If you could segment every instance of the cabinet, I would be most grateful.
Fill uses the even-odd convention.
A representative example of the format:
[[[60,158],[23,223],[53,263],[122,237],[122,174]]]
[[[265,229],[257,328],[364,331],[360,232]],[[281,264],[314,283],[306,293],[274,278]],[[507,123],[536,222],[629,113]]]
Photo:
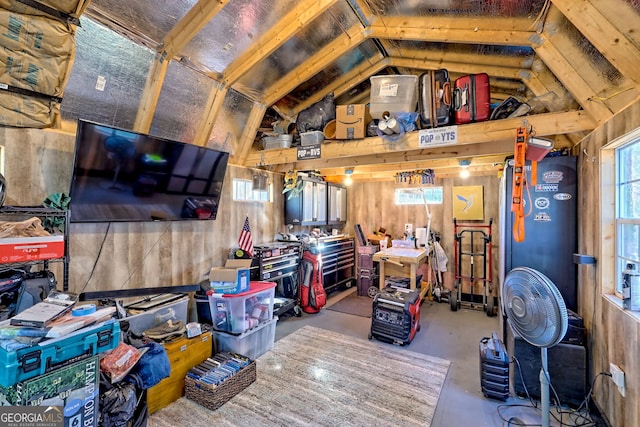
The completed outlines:
[[[344,223],[347,219],[347,188],[341,185],[333,183],[327,183],[328,195],[328,224],[331,225]]]
[[[326,292],[330,292],[335,290],[342,285],[349,287],[355,282],[355,245],[353,237],[329,237],[318,239],[317,247],[321,255],[322,266],[323,286]]]
[[[64,230],[63,235],[54,234],[50,237],[21,237],[0,239],[0,271],[6,271],[22,266],[41,266],[43,270],[49,270],[49,262],[63,262],[63,290],[68,292],[69,276],[68,234],[69,226],[69,211],[58,209],[42,207],[27,207],[5,206],[0,208],[0,221],[11,222],[18,222],[27,220],[34,217],[38,217],[44,223],[60,224]]]
[[[288,195],[285,201],[285,223],[295,225],[327,225],[327,183],[323,181],[306,178],[300,178],[303,183],[302,191],[296,196],[289,198]]]

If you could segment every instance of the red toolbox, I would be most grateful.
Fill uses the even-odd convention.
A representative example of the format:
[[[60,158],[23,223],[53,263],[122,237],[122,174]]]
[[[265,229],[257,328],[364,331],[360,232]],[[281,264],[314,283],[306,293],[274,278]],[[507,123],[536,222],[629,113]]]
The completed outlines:
[[[453,92],[453,108],[454,122],[457,124],[462,124],[489,120],[490,114],[490,91],[489,76],[485,73],[481,73],[462,76],[455,80]]]
[[[419,291],[395,287],[391,286],[387,286],[376,295],[373,302],[372,323],[369,339],[375,338],[381,341],[389,342],[398,345],[402,345],[409,344],[413,339],[416,333],[420,328],[420,300]]]

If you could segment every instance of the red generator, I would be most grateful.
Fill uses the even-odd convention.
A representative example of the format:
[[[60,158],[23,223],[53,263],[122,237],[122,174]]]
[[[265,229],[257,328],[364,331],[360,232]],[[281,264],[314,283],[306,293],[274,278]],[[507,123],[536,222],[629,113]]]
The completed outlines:
[[[375,338],[381,341],[389,342],[396,345],[402,345],[409,344],[413,339],[416,333],[420,328],[420,298],[419,291],[402,288],[387,286],[376,295],[373,302],[373,306],[371,330],[368,337],[370,339]]]

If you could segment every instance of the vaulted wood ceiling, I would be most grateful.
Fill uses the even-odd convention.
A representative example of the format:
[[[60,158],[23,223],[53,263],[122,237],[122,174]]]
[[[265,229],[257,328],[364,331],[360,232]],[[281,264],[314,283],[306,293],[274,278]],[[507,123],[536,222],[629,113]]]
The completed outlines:
[[[390,179],[397,171],[432,168],[440,177],[455,172],[460,159],[471,159],[471,173],[493,174],[512,150],[515,130],[526,121],[539,136],[553,138],[557,148],[574,148],[583,136],[640,96],[640,5],[631,0],[540,0],[536,1],[496,0],[484,2],[457,0],[423,2],[439,6],[418,8],[412,0],[303,0],[298,2],[270,29],[254,37],[252,43],[221,72],[203,71],[215,81],[194,142],[205,146],[228,90],[232,88],[254,101],[242,134],[233,148],[231,162],[251,167],[262,164],[275,171],[318,169],[330,179],[344,175],[345,168],[354,168],[354,179]],[[425,69],[447,68],[453,78],[465,74],[484,72],[490,74],[492,101],[497,102],[513,96],[532,105],[532,114],[521,118],[498,120],[459,126],[457,145],[426,149],[419,146],[415,131],[392,144],[378,137],[352,141],[329,141],[322,146],[322,159],[297,161],[296,148],[261,151],[256,137],[276,112],[283,120],[295,118],[296,114],[333,91],[339,104],[368,102],[368,80],[371,75],[395,73],[419,75]],[[318,23],[331,7],[345,1],[358,19],[357,24],[340,29],[340,34],[262,91],[255,91],[243,84],[243,77],[303,30]],[[198,0],[155,48],[158,52],[135,123],[135,130],[145,132],[149,130],[169,60],[183,60],[182,50],[231,0]],[[375,42],[378,52],[330,81],[314,81],[321,72],[369,41]],[[116,27],[118,11],[111,10],[109,21]],[[485,10],[473,12],[472,4],[485,3]],[[90,6],[88,14],[101,15]],[[313,93],[304,97],[299,95],[305,91]],[[420,12],[406,15],[404,10]]]

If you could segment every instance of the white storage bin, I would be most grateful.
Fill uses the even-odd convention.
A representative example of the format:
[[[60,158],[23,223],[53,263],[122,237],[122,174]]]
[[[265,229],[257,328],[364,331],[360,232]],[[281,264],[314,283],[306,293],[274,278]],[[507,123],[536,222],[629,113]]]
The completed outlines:
[[[273,319],[239,335],[235,335],[225,332],[213,331],[215,343],[215,348],[217,352],[227,351],[241,354],[253,359],[255,359],[268,351],[273,347],[275,340],[275,331],[278,318],[276,315]]]
[[[249,291],[237,294],[213,294],[209,295],[209,302],[211,313],[212,325],[215,330],[238,334],[255,327],[264,322],[272,319],[276,282],[251,281]]]
[[[416,112],[418,77],[413,75],[385,75],[383,76],[374,76],[370,77],[371,88],[370,101],[370,113],[372,118],[377,119],[381,119],[384,112],[396,113],[412,112]]]

